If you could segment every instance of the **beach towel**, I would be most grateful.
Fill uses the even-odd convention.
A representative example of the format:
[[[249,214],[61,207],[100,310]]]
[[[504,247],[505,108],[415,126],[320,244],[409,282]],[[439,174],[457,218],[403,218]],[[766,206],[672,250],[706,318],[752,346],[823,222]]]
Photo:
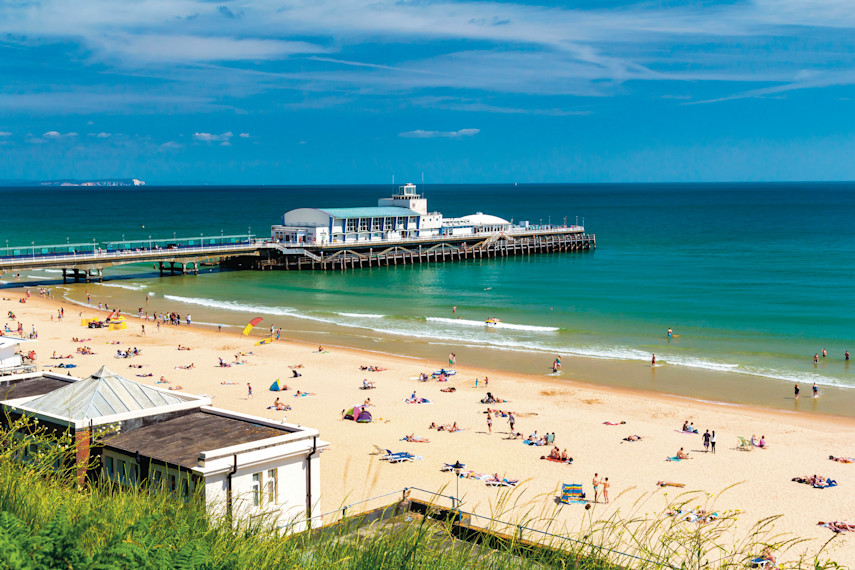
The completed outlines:
[[[485,481],[485,485],[495,487],[514,487],[518,484],[519,480],[510,480],[505,478],[501,479],[491,478]]]
[[[419,398],[413,399],[407,398],[402,400],[405,401],[403,402],[410,404],[430,404],[433,403],[429,400],[425,398]]]
[[[619,422],[615,422],[607,421],[602,423],[605,425],[614,426],[616,426],[621,425],[626,423],[625,421]]]
[[[298,394],[294,394],[294,397],[304,397],[316,395],[315,393],[306,393],[305,392]]]
[[[581,484],[562,484],[562,490],[559,502],[566,504],[576,503],[577,504],[584,504],[588,501],[585,500],[585,493],[583,492]]]
[[[546,456],[542,456],[540,460],[545,460],[557,463],[571,465],[573,461],[572,457],[567,459],[569,460],[562,460],[559,458],[550,457]]]
[[[676,456],[672,456],[674,457],[670,457],[666,458],[666,461],[678,462],[682,460],[682,459]]]
[[[698,433],[697,429],[693,431],[689,430],[675,430],[677,433],[693,435],[697,435]]]
[[[718,513],[716,512],[709,513],[702,510],[689,510],[687,511],[679,510],[677,511],[670,511],[666,513],[669,516],[673,516],[682,521],[702,523],[708,523],[718,518]]]

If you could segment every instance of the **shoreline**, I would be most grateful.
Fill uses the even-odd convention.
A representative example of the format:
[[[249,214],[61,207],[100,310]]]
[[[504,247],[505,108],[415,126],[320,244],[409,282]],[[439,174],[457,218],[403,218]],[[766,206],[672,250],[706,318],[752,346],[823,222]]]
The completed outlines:
[[[564,355],[564,373],[574,380],[598,387],[617,387],[641,392],[745,406],[762,409],[802,413],[817,417],[825,416],[855,418],[855,390],[848,387],[822,385],[819,399],[810,398],[810,383],[800,383],[802,395],[798,402],[792,398],[793,382],[775,377],[662,363],[654,367],[642,361]],[[461,361],[502,374],[518,374],[541,379],[549,378],[547,362],[554,357],[551,353],[464,343],[390,333],[379,333],[370,327],[344,326],[294,316],[264,314],[265,324],[272,322],[282,325],[284,339],[311,344],[331,344],[356,350],[372,351],[379,342],[387,347],[381,353],[424,359],[436,358],[437,353],[457,352]],[[193,321],[219,322],[228,327],[242,328],[241,319],[249,320],[243,311],[216,308],[153,297],[149,306],[189,312],[202,317]],[[132,302],[130,298],[145,295],[145,290],[113,284],[101,284],[110,294],[93,295],[93,299],[109,299],[124,307],[142,304],[139,300]],[[73,297],[88,287],[97,288],[99,283],[61,285],[66,300],[83,308],[91,307]],[[822,368],[836,360],[821,363]],[[545,372],[531,372],[539,368]],[[141,278],[139,273],[130,278]]]
[[[74,354],[74,376],[86,377],[104,364],[132,380],[151,385],[161,375],[187,392],[211,394],[217,407],[313,426],[332,444],[322,461],[323,512],[409,486],[455,494],[454,478],[439,470],[442,464],[459,460],[475,471],[520,479],[521,504],[503,517],[523,516],[528,508],[550,513],[555,523],[576,530],[591,516],[594,520],[633,513],[661,514],[676,495],[656,488],[655,481],[670,480],[716,496],[716,509],[741,511],[737,536],[755,522],[779,514],[774,530],[809,539],[803,549],[818,548],[833,535],[815,524],[821,520],[853,520],[855,466],[828,461],[828,455],[855,455],[855,419],[705,401],[661,393],[587,383],[569,378],[517,374],[462,364],[448,383],[417,382],[416,375],[443,367],[444,363],[397,354],[338,347],[324,342],[325,353],[316,353],[318,343],[288,339],[257,347],[258,336],[243,337],[239,331],[193,326],[154,325],[129,316],[127,330],[82,329],[77,312],[94,317],[99,311],[39,297],[37,291],[26,304],[16,302],[25,291],[4,294],[3,311],[13,310],[27,332],[34,323],[40,334],[34,346],[40,367],[53,362],[48,354]],[[509,438],[507,420],[497,417],[489,433],[485,422],[487,406],[516,412],[518,432],[556,433],[556,444],[576,460],[571,466],[539,461],[549,448],[531,447]],[[560,483],[581,483],[591,499],[591,478],[597,472],[613,481],[613,502],[592,504],[591,512],[568,504],[556,509],[553,500]],[[459,480],[464,508],[484,515],[502,507],[496,491],[475,480]],[[677,429],[685,420],[717,432],[719,450],[714,454],[703,452],[699,435],[688,436]],[[423,460],[394,466],[377,461],[373,446],[418,454]],[[340,411],[369,398],[375,422],[364,424],[341,420]],[[841,483],[832,490],[816,490],[789,480],[810,473],[828,475]],[[840,535],[833,556],[841,563],[855,561],[855,538]],[[745,452],[736,449],[736,436],[748,437],[766,435],[770,449]],[[114,358],[117,339],[123,348],[139,346],[144,353],[129,362],[145,366],[141,371],[128,367],[128,361]],[[428,430],[429,423],[457,423],[466,429],[458,434]],[[243,351],[246,364],[222,368],[215,363]],[[510,403],[486,406],[478,402],[488,390]],[[411,405],[403,402],[414,390],[435,405]],[[665,462],[683,446],[694,461]],[[290,387],[290,391],[271,393],[266,387],[277,378]],[[267,409],[277,397],[293,408],[286,412]],[[409,434],[430,439],[430,443],[409,443],[400,439]],[[301,378],[291,378],[285,365],[300,365]],[[365,392],[360,389],[363,378],[375,382],[379,388]],[[91,346],[96,355],[75,355],[79,346]],[[49,318],[64,306],[67,312],[64,321]],[[383,367],[381,372],[361,371],[366,364]],[[296,389],[316,394],[305,398],[294,398]],[[622,438],[640,434],[644,441],[629,443]],[[69,341],[82,335],[91,339],[82,344]],[[247,397],[247,382],[254,386],[254,398]],[[489,386],[473,383],[489,375]],[[189,352],[175,350],[178,343],[192,348]],[[456,387],[456,393],[441,392],[442,387]],[[146,324],[146,336],[140,334],[140,324]],[[152,377],[136,377],[139,372],[152,373]]]

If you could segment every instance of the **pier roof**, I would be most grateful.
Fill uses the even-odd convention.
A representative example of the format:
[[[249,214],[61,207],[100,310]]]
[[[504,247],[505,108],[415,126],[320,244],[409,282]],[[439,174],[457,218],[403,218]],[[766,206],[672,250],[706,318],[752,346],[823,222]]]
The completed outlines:
[[[393,206],[387,206],[385,207],[363,207],[341,208],[319,208],[319,211],[326,213],[332,217],[341,219],[348,218],[390,217],[417,216],[421,215],[412,209]]]

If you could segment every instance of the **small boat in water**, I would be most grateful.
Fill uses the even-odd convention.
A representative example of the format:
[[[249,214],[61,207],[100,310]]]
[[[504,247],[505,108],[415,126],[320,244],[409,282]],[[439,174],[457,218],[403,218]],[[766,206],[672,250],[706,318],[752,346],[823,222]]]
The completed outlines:
[[[494,317],[489,317],[484,323],[488,326],[494,326],[498,325],[501,321],[501,319]]]

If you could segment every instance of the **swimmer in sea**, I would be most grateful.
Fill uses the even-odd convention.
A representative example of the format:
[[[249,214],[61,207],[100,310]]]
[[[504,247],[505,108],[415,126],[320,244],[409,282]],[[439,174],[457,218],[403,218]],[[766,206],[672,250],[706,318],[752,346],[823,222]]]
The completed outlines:
[[[667,333],[667,338],[670,339],[672,338],[673,334],[673,332],[671,328],[668,328]]]

